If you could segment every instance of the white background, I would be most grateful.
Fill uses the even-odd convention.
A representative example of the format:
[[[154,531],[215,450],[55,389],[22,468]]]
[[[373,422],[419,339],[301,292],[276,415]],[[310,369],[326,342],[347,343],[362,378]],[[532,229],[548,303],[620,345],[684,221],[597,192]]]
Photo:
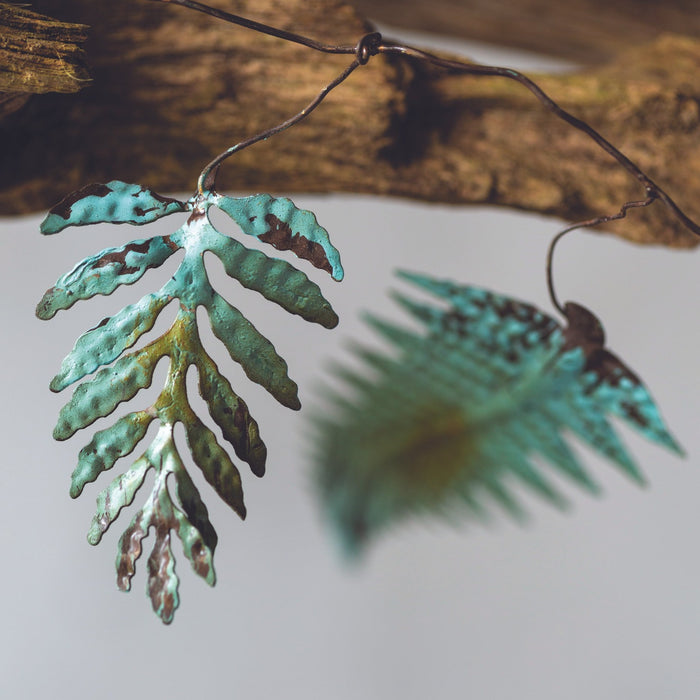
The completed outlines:
[[[173,269],[150,271],[139,284],[79,305],[48,323],[34,319],[34,307],[44,290],[81,258],[105,247],[172,230],[168,218],[144,229],[108,226],[70,229],[50,239],[38,234],[39,217],[0,220],[2,248],[2,413],[0,635],[0,695],[7,698],[191,698],[420,700],[426,699],[541,700],[697,699],[700,690],[700,458],[697,293],[697,254],[636,247],[605,235],[577,232],[561,243],[556,267],[559,295],[594,309],[607,327],[609,346],[644,378],[689,457],[678,460],[623,428],[624,437],[650,482],[643,491],[577,444],[605,495],[594,500],[558,479],[575,506],[564,516],[523,494],[533,522],[523,529],[498,516],[492,528],[451,528],[437,521],[406,524],[378,541],[358,567],[343,564],[312,495],[307,440],[308,410],[292,413],[239,375],[224,350],[213,345],[215,358],[249,404],[269,448],[268,473],[261,481],[242,469],[249,517],[243,524],[205,484],[202,490],[220,539],[216,554],[217,586],[212,590],[194,576],[176,544],[182,603],[170,628],[159,623],[145,595],[145,557],[141,560],[130,595],[116,590],[114,567],[117,540],[134,512],[124,512],[96,549],[85,540],[97,493],[117,474],[104,475],[75,502],[68,497],[69,476],[91,429],[65,443],[54,443],[51,433],[58,411],[69,395],[51,395],[47,385],[78,334],[159,285]],[[341,285],[305,265],[342,317],[336,331],[316,328],[244,293],[213,264],[217,289],[246,312],[287,361],[307,410],[329,359],[344,357],[346,340],[370,337],[357,315],[361,308],[402,319],[385,292],[401,286],[391,272],[400,267],[483,286],[536,304],[551,313],[544,278],[545,249],[560,222],[493,210],[428,206],[362,197],[296,197],[296,204],[314,210],[342,254],[347,278]],[[536,65],[524,57],[483,51],[473,45],[460,50],[487,62],[497,60],[526,68]],[[160,365],[154,387],[165,377]],[[130,408],[147,405],[138,397]]]

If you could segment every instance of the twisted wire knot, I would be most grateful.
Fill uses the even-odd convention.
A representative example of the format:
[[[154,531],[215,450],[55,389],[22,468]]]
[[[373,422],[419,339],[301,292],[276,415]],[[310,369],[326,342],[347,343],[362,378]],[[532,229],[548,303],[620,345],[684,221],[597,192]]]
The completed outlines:
[[[373,32],[367,34],[360,39],[355,50],[356,59],[361,65],[365,65],[371,57],[378,54],[382,39],[382,35],[378,32]]]

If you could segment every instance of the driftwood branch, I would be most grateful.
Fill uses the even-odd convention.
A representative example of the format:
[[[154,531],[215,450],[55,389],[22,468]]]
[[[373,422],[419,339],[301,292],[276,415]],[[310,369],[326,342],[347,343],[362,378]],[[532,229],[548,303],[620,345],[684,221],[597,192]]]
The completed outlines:
[[[23,105],[30,94],[51,92],[70,93],[80,90],[90,79],[85,63],[85,55],[81,45],[87,37],[87,26],[80,24],[64,22],[40,15],[23,7],[0,2],[0,118]]]
[[[92,26],[87,48],[95,84],[75,95],[42,95],[0,124],[0,214],[15,214],[46,209],[70,190],[92,181],[127,180],[163,191],[193,191],[199,170],[220,150],[295,114],[350,61],[348,57],[328,57],[164,4],[134,0],[123,0],[108,12],[93,0],[41,0],[34,7],[53,16]],[[552,117],[523,88],[507,80],[460,77],[404,59],[377,56],[339,87],[311,117],[295,128],[243,152],[225,164],[219,186],[231,189],[330,192],[364,192],[459,204],[495,204],[577,220],[616,211],[623,201],[643,195],[630,177],[588,139]],[[700,211],[695,198],[700,184],[700,41],[667,35],[649,46],[626,53],[606,66],[571,75],[537,77],[544,89],[566,109],[585,119],[629,155],[697,219]],[[219,0],[219,6],[326,41],[353,44],[371,27],[351,7],[338,0]],[[638,241],[684,246],[693,240],[657,205],[611,226],[610,230]]]

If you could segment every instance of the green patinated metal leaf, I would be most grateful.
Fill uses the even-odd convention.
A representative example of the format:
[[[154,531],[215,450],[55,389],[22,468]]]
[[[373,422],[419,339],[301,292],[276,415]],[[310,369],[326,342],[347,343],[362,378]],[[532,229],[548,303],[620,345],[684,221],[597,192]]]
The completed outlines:
[[[101,492],[97,499],[97,510],[87,536],[89,543],[95,545],[99,543],[103,535],[124,507],[132,503],[138,490],[142,486],[147,472],[152,466],[146,455],[137,460],[129,470],[115,478],[108,487]]]
[[[165,344],[157,341],[140,351],[121,358],[113,366],[101,370],[90,380],[77,387],[68,403],[62,408],[53,434],[55,439],[60,440],[68,439],[77,431],[88,426],[99,418],[109,415],[121,402],[130,400],[140,390],[150,386],[157,361],[166,354]]]
[[[221,430],[225,438],[233,447],[237,456],[248,463],[253,474],[260,477],[264,475],[267,450],[265,445],[260,438],[258,424],[250,415],[247,406],[243,400],[236,395],[227,379],[220,374],[215,364],[206,358],[198,361],[200,395],[207,403],[210,414]]]
[[[398,302],[425,327],[426,333],[413,332],[370,316],[367,321],[399,351],[394,357],[363,349],[355,350],[362,363],[377,376],[372,380],[362,372],[342,368],[335,373],[351,391],[327,390],[331,410],[316,418],[316,480],[323,505],[349,554],[358,552],[370,537],[404,517],[425,513],[449,513],[460,504],[479,519],[485,516],[488,496],[519,520],[526,515],[512,491],[517,480],[558,508],[567,504],[534,458],[538,456],[586,490],[595,494],[599,490],[561,434],[568,429],[608,458],[633,480],[643,482],[643,477],[605,416],[617,415],[650,440],[680,454],[681,450],[666,428],[650,394],[639,378],[606,348],[602,325],[591,312],[572,302],[565,305],[566,328],[533,306],[483,290],[402,272],[403,278],[448,303],[448,308],[439,308],[397,295]]]
[[[76,499],[81,493],[86,484],[95,481],[102,472],[111,469],[119,458],[126,456],[132,452],[140,441],[144,438],[148,428],[155,416],[147,411],[139,411],[123,416],[113,425],[96,433],[90,443],[82,449],[79,455],[78,464],[71,477],[70,496]]]
[[[154,488],[146,504],[136,515],[120,540],[117,562],[118,587],[128,592],[135,569],[136,560],[140,557],[143,540],[151,527],[155,530],[155,542],[148,560],[148,592],[154,610],[166,624],[171,622],[179,603],[178,586],[179,582],[175,570],[175,561],[171,546],[171,531],[175,531],[181,541],[184,553],[196,573],[210,585],[214,585],[216,579],[213,563],[213,556],[217,541],[217,536],[209,520],[207,510],[196,487],[184,467],[175,447],[169,427],[165,425],[154,442],[161,461]],[[182,509],[173,502],[166,483],[171,474],[175,480],[177,493]],[[151,448],[141,461],[154,466],[152,460],[157,451]],[[105,518],[104,531],[116,516],[109,513]],[[133,500],[133,494],[127,493],[122,500],[129,503]],[[102,502],[98,499],[98,508]]]
[[[248,249],[235,240],[219,234],[209,245],[208,249],[217,255],[229,275],[239,281],[244,287],[258,292],[290,313],[298,315],[308,321],[317,323],[329,329],[334,328],[338,323],[338,317],[330,305],[323,297],[318,286],[303,273],[292,266],[284,260],[271,258],[259,251]]]
[[[228,455],[219,444],[214,433],[210,430],[199,420],[195,418],[185,423],[186,437],[193,459],[204,475],[206,479],[219,495],[243,520],[246,516],[246,510],[243,500],[243,493],[240,473]]]
[[[218,542],[218,537],[209,519],[208,512],[199,492],[183,465],[180,461],[175,472],[177,495],[185,515],[177,513],[179,526],[178,535],[182,541],[184,550],[196,573],[206,580],[211,585],[215,584],[215,574],[213,566],[213,553]]]
[[[162,619],[164,623],[169,624],[172,620],[176,609],[179,605],[179,596],[178,592],[179,580],[175,572],[175,559],[171,547],[170,522],[167,527],[155,527],[155,541],[153,549],[148,559],[148,590],[154,612]]]
[[[149,502],[144,508],[138,511],[120,538],[118,546],[118,554],[116,562],[117,576],[117,587],[124,592],[131,590],[131,580],[136,572],[136,562],[142,554],[142,541],[147,535],[150,524],[149,519],[151,507]]]
[[[81,226],[103,222],[142,225],[176,212],[185,212],[188,205],[175,199],[159,195],[138,185],[115,180],[105,184],[90,184],[70,194],[53,207],[41,225],[41,233],[46,234],[55,234],[70,226]]]
[[[207,308],[214,333],[225,345],[233,360],[239,363],[251,380],[265,387],[279,402],[297,411],[301,406],[297,393],[299,388],[288,376],[286,362],[277,354],[273,345],[236,309],[216,294]]]
[[[216,195],[215,204],[238,224],[244,232],[270,244],[278,250],[290,250],[299,257],[308,260],[317,268],[327,271],[335,279],[339,281],[344,276],[338,251],[330,242],[327,231],[319,225],[314,214],[310,211],[298,209],[288,198],[274,198],[267,194],[258,194],[249,197],[234,199],[220,195]]]
[[[37,307],[36,314],[40,319],[47,320],[51,318],[60,310],[69,308],[78,301],[91,298],[96,295],[110,295],[118,286],[132,284],[139,280],[148,269],[160,266],[178,249],[178,245],[173,243],[171,238],[158,236],[150,239],[133,241],[121,247],[107,249],[78,263],[70,272],[60,278],[53,287],[47,291]]]
[[[161,311],[172,299],[161,293],[149,294],[135,304],[126,307],[112,317],[104,319],[97,327],[88,331],[79,337],[73,350],[63,361],[59,373],[55,376],[50,385],[51,391],[58,392],[96,370],[99,367],[111,363],[127,349],[135,344],[139,338],[153,327]]]
[[[238,215],[278,216],[278,230],[290,225],[295,232],[286,244],[280,237],[267,237],[247,220],[244,230],[280,248],[289,248],[340,278],[342,273],[336,250],[311,213],[298,210],[288,201],[260,195],[240,205],[213,192],[200,193],[186,203],[160,196],[142,187],[116,182],[80,189],[54,208],[42,226],[43,233],[54,233],[67,226],[103,222],[143,224],[176,211],[190,211],[187,222],[170,235],[136,241],[104,251],[81,262],[47,291],[37,309],[37,315],[45,320],[76,302],[139,280],[148,269],[159,266],[179,249],[185,254],[171,279],[160,289],[129,305],[80,336],[50,385],[57,392],[83,379],[60,413],[53,437],[63,440],[115,410],[151,384],[155,367],[165,357],[169,364],[165,386],[153,404],[119,418],[111,426],[98,431],[80,453],[71,481],[70,496],[79,497],[85,486],[134,451],[153,423],[160,427],[145,453],[101,491],[87,540],[96,545],[123,508],[132,504],[150,469],[155,471],[155,486],[120,539],[116,579],[121,590],[129,590],[144,539],[151,528],[156,532],[148,564],[148,592],[154,609],[164,622],[171,622],[179,600],[171,533],[175,531],[195,572],[213,586],[215,579],[213,556],[218,538],[209,520],[207,509],[174,444],[173,429],[178,422],[183,424],[191,457],[207,482],[242,519],[246,515],[240,472],[213,432],[194,414],[187,396],[186,377],[190,365],[197,367],[200,393],[224,438],[257,477],[264,475],[267,452],[256,421],[201,344],[197,325],[196,308],[206,307],[213,331],[251,380],[261,385],[286,407],[300,408],[296,385],[288,376],[286,363],[252,323],[210,286],[203,255],[209,251],[220,258],[228,274],[246,287],[304,319],[332,329],[339,320],[317,285],[289,263],[266,256],[217,231],[209,222],[208,209],[223,200]],[[174,299],[180,304],[175,321],[162,336],[125,355],[154,325],[161,311]],[[178,502],[171,497],[168,480]]]

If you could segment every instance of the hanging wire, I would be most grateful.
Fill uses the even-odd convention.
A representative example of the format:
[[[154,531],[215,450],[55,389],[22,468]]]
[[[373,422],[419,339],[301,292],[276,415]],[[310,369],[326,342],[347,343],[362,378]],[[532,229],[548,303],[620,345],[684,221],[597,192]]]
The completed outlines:
[[[552,303],[559,312],[565,315],[564,309],[558,300],[555,291],[553,279],[553,259],[555,248],[559,241],[567,234],[575,230],[583,228],[589,228],[620,219],[625,218],[628,210],[632,208],[642,208],[648,206],[658,198],[656,194],[650,193],[648,197],[644,200],[626,202],[616,214],[602,216],[575,223],[560,231],[553,238],[549,246],[547,255],[546,268],[547,283],[549,295]]]
[[[278,133],[298,123],[308,116],[325,98],[332,90],[343,82],[359,67],[366,64],[371,56],[375,54],[381,41],[381,34],[373,32],[364,36],[352,50],[355,54],[355,58],[347,68],[323,88],[314,99],[295,115],[281,123],[241,142],[231,147],[217,156],[203,169],[198,182],[198,189],[200,193],[214,188],[219,166],[228,158],[234,154],[260,141],[265,140]],[[187,2],[191,0],[178,0],[178,4],[182,2]]]
[[[624,218],[629,209],[648,206],[659,199],[683,226],[700,237],[700,225],[687,216],[669,195],[638,166],[590,125],[563,109],[532,80],[518,71],[508,68],[484,65],[442,58],[412,46],[383,38],[379,32],[368,33],[354,46],[325,44],[304,36],[274,27],[214,8],[194,0],[154,0],[192,9],[249,29],[308,47],[319,52],[331,54],[354,54],[354,59],[336,78],[326,85],[310,103],[294,116],[275,126],[233,146],[220,154],[205,167],[200,176],[198,186],[200,193],[215,186],[216,175],[221,164],[235,153],[284,130],[306,118],[325,98],[329,92],[346,80],[358,67],[367,63],[371,57],[378,54],[397,55],[414,59],[466,75],[500,77],[516,81],[532,93],[543,106],[557,117],[588,136],[614,159],[643,186],[647,197],[643,200],[625,202],[616,214],[597,217],[574,224],[560,231],[551,242],[548,250],[546,267],[549,295],[554,306],[563,314],[563,309],[555,294],[552,271],[554,250],[561,238],[576,229],[593,227]]]
[[[321,52],[335,54],[353,54],[357,49],[352,46],[335,46],[325,44],[289,31],[283,30],[234,14],[191,0],[154,0],[159,2],[177,5],[198,11],[236,25],[264,34],[276,37],[293,43],[297,43]]]

